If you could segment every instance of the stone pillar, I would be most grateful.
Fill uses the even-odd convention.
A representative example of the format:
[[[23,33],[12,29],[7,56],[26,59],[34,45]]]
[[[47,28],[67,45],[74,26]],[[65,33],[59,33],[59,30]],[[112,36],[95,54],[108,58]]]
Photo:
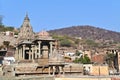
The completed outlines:
[[[32,61],[34,58],[34,45],[32,45],[32,53],[31,51],[32,57]]]
[[[20,49],[18,47],[18,60],[20,60]]]
[[[22,50],[20,46],[19,51],[19,60],[23,59],[22,58]]]
[[[62,71],[62,67],[60,66],[59,66],[59,73],[60,75]]]
[[[51,68],[51,67],[49,67],[49,74],[50,76]]]
[[[41,41],[38,42],[39,46],[39,54],[38,55],[40,59],[41,53]]]
[[[19,54],[17,46],[16,48],[15,55],[15,59],[18,60],[19,60]]]
[[[37,49],[35,47],[35,60],[37,57]]]
[[[25,45],[23,45],[23,50],[22,54],[23,58],[22,58],[24,61],[25,57]]]
[[[55,66],[53,66],[53,77],[55,74]]]
[[[29,54],[28,52],[29,56],[29,60],[31,60],[31,50],[29,48]]]
[[[53,53],[52,48],[53,44],[52,46],[53,42],[50,42],[50,54],[52,54]]]
[[[23,57],[22,56],[23,52],[22,51],[22,46],[20,49],[21,59],[21,61]]]
[[[34,46],[34,47],[35,59],[37,58],[37,46]]]
[[[64,67],[62,67],[63,75],[65,74]]]
[[[15,67],[12,66],[11,69],[12,69],[11,76],[15,76]]]

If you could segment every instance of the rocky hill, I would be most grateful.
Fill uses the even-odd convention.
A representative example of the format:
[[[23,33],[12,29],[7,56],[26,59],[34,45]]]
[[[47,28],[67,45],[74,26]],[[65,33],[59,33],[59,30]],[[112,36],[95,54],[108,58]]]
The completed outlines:
[[[50,30],[49,33],[54,34],[63,35],[67,35],[73,37],[79,37],[83,39],[97,40],[102,41],[111,41],[120,42],[120,33],[118,32],[116,32],[112,31],[99,28],[98,28],[91,26],[73,26],[71,27],[58,29],[54,30]]]

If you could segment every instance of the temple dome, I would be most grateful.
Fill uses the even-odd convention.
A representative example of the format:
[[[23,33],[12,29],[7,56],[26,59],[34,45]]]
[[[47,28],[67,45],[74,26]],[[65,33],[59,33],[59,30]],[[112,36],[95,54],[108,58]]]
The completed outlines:
[[[47,39],[51,37],[50,36],[48,32],[43,30],[44,31],[42,31],[37,34],[38,38],[43,38]]]
[[[39,32],[38,35],[41,36],[49,36],[49,33],[48,32],[43,30],[44,31]]]

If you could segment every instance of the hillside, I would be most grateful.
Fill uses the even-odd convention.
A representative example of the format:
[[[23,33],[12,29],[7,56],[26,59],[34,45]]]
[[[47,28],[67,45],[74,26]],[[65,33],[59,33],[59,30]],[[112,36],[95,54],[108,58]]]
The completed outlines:
[[[103,29],[94,27],[92,26],[73,26],[71,27],[65,28],[53,30],[50,30],[49,33],[54,34],[63,35],[67,35],[73,37],[79,37],[83,39],[97,40],[102,41],[111,41],[120,42],[120,33],[116,32]]]
[[[8,26],[0,25],[0,32],[9,31],[14,31],[14,27]]]

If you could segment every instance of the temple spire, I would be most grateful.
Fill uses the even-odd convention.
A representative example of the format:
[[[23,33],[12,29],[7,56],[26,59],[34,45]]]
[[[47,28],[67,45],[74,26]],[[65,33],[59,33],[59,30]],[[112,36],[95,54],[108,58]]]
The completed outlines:
[[[28,16],[28,13],[26,13],[26,15],[24,19],[25,21],[29,21],[30,20]]]
[[[19,32],[18,39],[20,40],[24,40],[29,39],[30,40],[34,39],[34,33],[31,25],[29,19],[27,12],[26,15],[24,19],[23,23],[20,29],[20,34]]]

